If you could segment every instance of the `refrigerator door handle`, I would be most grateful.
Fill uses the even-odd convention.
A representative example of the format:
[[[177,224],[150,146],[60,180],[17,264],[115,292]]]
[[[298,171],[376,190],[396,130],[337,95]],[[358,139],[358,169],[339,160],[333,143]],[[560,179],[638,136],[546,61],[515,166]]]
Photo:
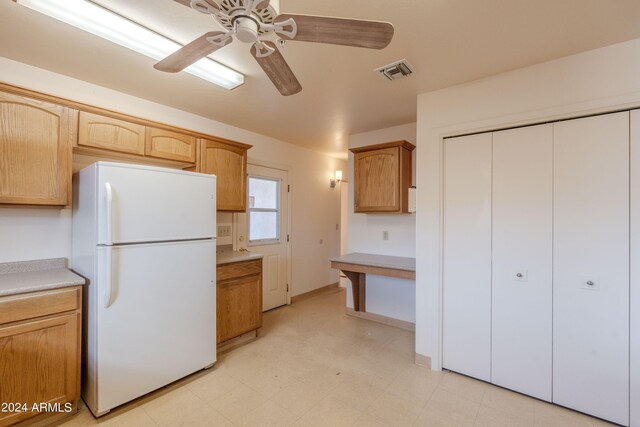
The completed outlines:
[[[105,268],[106,272],[105,279],[104,304],[104,308],[106,309],[110,307],[112,303],[112,256],[113,248],[110,246],[105,247],[106,251]]]
[[[113,192],[111,184],[108,182],[104,184],[105,191],[106,207],[106,216],[105,214],[106,222],[106,245],[111,246],[113,243],[113,229],[112,218],[113,196]]]

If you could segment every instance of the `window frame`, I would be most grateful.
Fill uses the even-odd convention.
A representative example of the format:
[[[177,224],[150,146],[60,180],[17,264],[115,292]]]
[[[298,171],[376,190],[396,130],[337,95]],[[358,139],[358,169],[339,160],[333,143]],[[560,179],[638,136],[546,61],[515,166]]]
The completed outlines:
[[[282,183],[282,179],[256,175],[249,175],[247,179],[247,185],[248,189],[247,194],[247,246],[252,247],[252,246],[275,245],[282,243],[281,220],[282,213],[281,212],[282,205],[281,203]],[[256,179],[265,181],[269,181],[277,183],[276,198],[276,208],[252,208],[251,206],[250,199],[251,179]],[[251,213],[253,212],[276,213],[277,222],[276,225],[276,233],[277,237],[272,239],[265,239],[251,240]]]

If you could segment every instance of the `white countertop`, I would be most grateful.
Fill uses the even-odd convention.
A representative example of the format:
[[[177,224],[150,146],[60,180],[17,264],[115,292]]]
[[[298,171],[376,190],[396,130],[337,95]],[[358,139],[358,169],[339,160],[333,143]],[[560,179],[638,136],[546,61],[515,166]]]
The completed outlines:
[[[399,270],[403,270],[415,272],[415,258],[380,255],[360,253],[351,253],[342,256],[330,258],[330,261],[349,264],[363,265],[373,267],[387,268]]]
[[[0,296],[4,296],[74,286],[85,284],[85,279],[66,268],[66,259],[56,259],[7,263],[0,264]]]
[[[251,252],[229,251],[225,251],[216,255],[216,264],[221,265],[233,263],[238,262],[254,260],[263,258],[263,255],[261,254]]]

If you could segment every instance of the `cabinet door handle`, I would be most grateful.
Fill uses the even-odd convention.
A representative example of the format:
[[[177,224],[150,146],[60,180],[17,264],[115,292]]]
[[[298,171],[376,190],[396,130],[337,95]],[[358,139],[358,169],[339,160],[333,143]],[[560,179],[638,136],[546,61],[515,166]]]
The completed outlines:
[[[588,281],[585,283],[589,286],[593,286],[596,284],[592,281]]]

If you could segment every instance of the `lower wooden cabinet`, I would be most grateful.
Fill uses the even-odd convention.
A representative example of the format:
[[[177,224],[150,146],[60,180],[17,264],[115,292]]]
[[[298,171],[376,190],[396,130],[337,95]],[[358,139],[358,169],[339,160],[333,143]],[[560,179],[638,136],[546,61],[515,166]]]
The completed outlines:
[[[259,329],[262,325],[262,259],[226,264],[217,267],[217,340],[219,344],[252,331]]]
[[[0,426],[7,426],[30,418],[60,417],[75,411],[75,405],[80,396],[81,295],[81,286],[56,290],[0,297],[0,372],[0,404],[4,405],[0,410]]]

